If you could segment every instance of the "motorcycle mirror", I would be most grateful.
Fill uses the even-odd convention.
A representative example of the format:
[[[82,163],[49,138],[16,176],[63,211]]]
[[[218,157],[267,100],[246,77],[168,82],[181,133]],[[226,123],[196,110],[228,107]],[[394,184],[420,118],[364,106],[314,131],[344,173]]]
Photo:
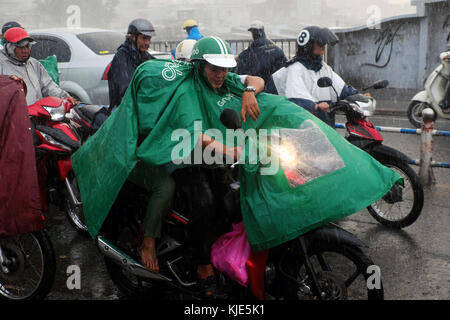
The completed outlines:
[[[222,112],[220,116],[220,120],[221,122],[226,128],[235,130],[240,129],[242,125],[241,120],[239,114],[235,111],[229,108],[225,108]]]
[[[389,83],[387,80],[378,80],[380,81],[377,81],[373,84],[373,88],[376,89],[382,89],[387,87]]]
[[[371,88],[378,89],[382,89],[387,87],[389,83],[387,80],[378,80],[371,85],[367,87],[363,88],[363,91],[367,90]]]
[[[317,85],[322,88],[323,88],[332,86],[333,82],[331,78],[327,77],[323,77],[319,79],[318,78]]]

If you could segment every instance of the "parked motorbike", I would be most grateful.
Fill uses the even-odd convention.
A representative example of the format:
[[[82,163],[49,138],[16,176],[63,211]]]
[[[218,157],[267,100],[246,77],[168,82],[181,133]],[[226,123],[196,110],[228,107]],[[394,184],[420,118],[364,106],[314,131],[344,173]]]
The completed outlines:
[[[199,165],[176,170],[173,174],[176,184],[174,203],[163,226],[162,235],[157,245],[157,253],[160,269],[159,273],[151,272],[141,264],[137,249],[143,239],[142,224],[148,199],[146,192],[130,182],[126,182],[102,227],[96,240],[99,250],[105,257],[106,266],[111,279],[126,296],[136,297],[142,295],[156,299],[201,299],[202,293],[196,279],[196,269],[190,237],[199,218],[199,214],[210,214],[215,227],[204,231],[212,233],[214,238],[231,230],[231,224],[242,220],[240,209],[240,185],[237,178],[239,166],[213,165],[205,166]],[[334,224],[330,223],[267,251],[267,258],[253,261],[253,266],[249,271],[249,278],[259,279],[250,283],[248,288],[240,285],[216,270],[222,290],[229,299],[255,299],[256,293],[263,293],[261,298],[282,299],[318,299],[325,300],[350,299],[383,299],[383,284],[375,288],[367,285],[369,267],[374,265],[371,259],[365,255],[361,249],[365,244],[355,236]],[[240,123],[240,117],[232,110],[237,121],[222,121],[226,127],[230,123]],[[230,127],[235,129],[241,126],[238,124]]]
[[[330,112],[342,111],[346,115],[347,121],[345,125],[347,130],[347,134],[346,139],[354,145],[367,152],[382,164],[394,170],[402,176],[404,182],[403,186],[396,184],[392,188],[386,195],[367,208],[370,214],[379,222],[389,227],[401,229],[408,226],[415,222],[420,215],[424,203],[423,187],[416,173],[408,164],[411,160],[409,157],[397,150],[383,144],[383,137],[372,123],[366,119],[374,114],[376,107],[376,103],[375,99],[360,94],[356,94],[331,104],[330,108]],[[318,87],[332,87],[332,79],[325,77],[318,80]],[[366,89],[380,89],[387,86],[389,82],[385,81],[378,81]]]
[[[450,80],[450,51],[447,51],[440,54],[441,63],[433,71],[428,77],[424,86],[424,90],[416,94],[412,99],[407,111],[408,118],[413,126],[420,128],[422,124],[422,111],[426,108],[431,108],[434,112],[434,121],[438,117],[445,119],[450,119],[450,113],[444,113],[441,107],[443,103],[447,88],[448,83]]]
[[[28,107],[29,113],[33,127],[39,183],[41,192],[41,196],[42,206],[44,211],[48,211],[48,203],[52,203],[57,205],[59,209],[65,212],[70,222],[76,230],[83,233],[87,232],[76,178],[73,171],[70,157],[81,145],[81,139],[74,127],[68,123],[67,118],[68,112],[73,106],[70,102],[65,99],[54,97],[48,97],[39,100]]]

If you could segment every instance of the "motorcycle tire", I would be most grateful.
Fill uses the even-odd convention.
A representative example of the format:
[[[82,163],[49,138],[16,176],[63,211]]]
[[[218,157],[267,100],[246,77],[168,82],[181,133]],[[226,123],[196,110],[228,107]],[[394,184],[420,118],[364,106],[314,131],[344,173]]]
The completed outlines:
[[[65,185],[64,194],[64,210],[69,221],[73,228],[80,234],[87,235],[88,231],[84,216],[83,207],[81,206],[76,206],[73,202],[72,198],[69,191]],[[81,198],[79,190],[77,180],[73,172],[69,172],[68,179],[74,193],[79,202]]]
[[[139,300],[143,299],[147,300],[148,299],[157,300],[162,297],[160,295],[160,290],[154,282],[142,281],[137,277],[128,272],[125,268],[119,265],[107,257],[104,258],[105,262],[106,268],[111,279],[126,299],[139,299]]]
[[[349,299],[368,300],[384,300],[384,291],[380,273],[378,280],[372,283],[372,279],[374,274],[371,268],[375,266],[372,260],[364,254],[362,250],[355,246],[344,244],[333,243],[322,241],[317,241],[308,248],[308,256],[313,266],[318,280],[325,294],[322,298],[324,300],[345,300]],[[319,299],[310,292],[304,292],[301,283],[305,282],[308,287],[311,288],[310,280],[306,275],[305,265],[302,259],[291,258],[285,260],[282,266],[289,276],[283,280],[283,295],[286,300],[314,300]],[[300,253],[294,254],[298,257]]]
[[[386,195],[367,208],[369,212],[377,221],[386,226],[393,228],[400,229],[408,226],[414,223],[420,215],[423,207],[424,201],[423,187],[416,173],[409,165],[404,162],[394,158],[387,158],[383,159],[376,159],[384,165],[398,172],[404,178],[404,186],[395,185]],[[394,192],[401,193],[401,201],[392,200],[390,197],[395,197]],[[399,217],[394,217],[393,213],[397,212],[404,213]],[[406,205],[406,209],[402,209],[401,204]],[[407,199],[404,198],[406,193]]]
[[[22,234],[12,237],[0,239],[0,244],[2,248],[3,252],[11,263],[8,267],[10,272],[5,273],[0,269],[0,300],[11,300],[15,301],[34,300],[41,300],[45,298],[53,285],[56,271],[56,262],[53,247],[49,237],[45,231],[37,231],[30,233]]]
[[[428,104],[420,101],[412,101],[409,105],[407,112],[408,118],[412,125],[417,128],[421,128],[422,124],[422,111],[426,108],[432,108]],[[435,111],[433,121],[435,121],[437,117],[437,115]]]

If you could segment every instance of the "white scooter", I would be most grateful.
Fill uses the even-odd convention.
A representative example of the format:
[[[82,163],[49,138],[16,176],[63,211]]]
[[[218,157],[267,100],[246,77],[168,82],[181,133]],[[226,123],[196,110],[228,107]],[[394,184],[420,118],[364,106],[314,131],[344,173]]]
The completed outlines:
[[[435,116],[434,121],[439,115],[439,117],[450,120],[450,113],[445,113],[442,111],[441,104],[443,103],[446,92],[447,84],[450,80],[450,45],[449,50],[440,54],[441,63],[428,77],[425,83],[425,90],[418,93],[413,97],[407,111],[408,117],[410,121],[415,127],[420,128],[422,124],[422,111],[426,108],[433,108]]]

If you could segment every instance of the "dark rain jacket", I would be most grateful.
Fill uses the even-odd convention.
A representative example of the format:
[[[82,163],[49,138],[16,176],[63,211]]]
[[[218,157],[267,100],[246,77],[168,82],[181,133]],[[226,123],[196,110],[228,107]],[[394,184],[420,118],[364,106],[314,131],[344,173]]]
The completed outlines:
[[[110,106],[109,110],[112,111],[120,105],[122,98],[137,67],[144,62],[154,58],[151,54],[146,51],[141,53],[133,47],[129,38],[127,38],[125,42],[120,46],[111,63],[111,66],[108,73],[108,78],[109,96]]]
[[[253,41],[248,48],[243,51],[238,57],[237,66],[235,70],[236,73],[242,75],[247,75],[258,76],[264,79],[266,83],[272,74],[284,66],[287,60],[283,51],[270,40],[265,37],[262,37]]]
[[[12,80],[8,76],[0,75],[0,82],[0,198],[0,238],[41,230],[43,226],[40,197],[33,141],[27,109],[26,96],[24,86]]]

